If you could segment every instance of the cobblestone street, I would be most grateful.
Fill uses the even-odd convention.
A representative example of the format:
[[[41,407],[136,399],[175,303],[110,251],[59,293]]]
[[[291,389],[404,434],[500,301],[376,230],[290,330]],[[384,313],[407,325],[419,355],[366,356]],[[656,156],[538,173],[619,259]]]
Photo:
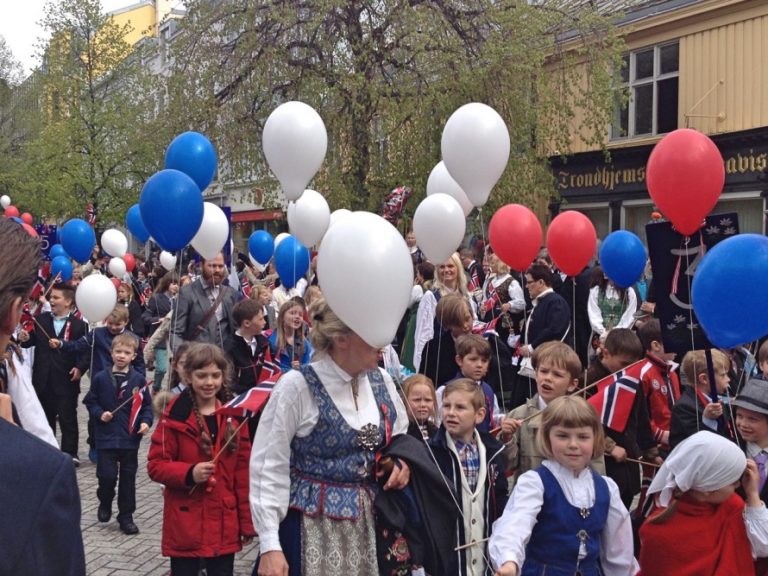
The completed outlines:
[[[149,444],[149,433],[143,441],[139,454],[139,470],[137,476],[137,509],[133,519],[141,531],[138,535],[129,536],[122,533],[115,518],[118,504],[113,503],[113,516],[109,523],[100,523],[97,519],[98,500],[96,494],[97,485],[96,466],[88,460],[87,431],[87,411],[84,405],[78,404],[78,414],[80,437],[79,455],[82,463],[76,472],[82,500],[82,515],[81,524],[85,549],[87,574],[94,576],[163,576],[170,573],[169,560],[161,555],[161,540],[163,499],[161,486],[150,479],[146,471],[146,461]],[[252,544],[236,555],[235,572],[237,576],[249,576],[256,558],[257,544]],[[89,382],[84,378],[81,399],[86,394]]]

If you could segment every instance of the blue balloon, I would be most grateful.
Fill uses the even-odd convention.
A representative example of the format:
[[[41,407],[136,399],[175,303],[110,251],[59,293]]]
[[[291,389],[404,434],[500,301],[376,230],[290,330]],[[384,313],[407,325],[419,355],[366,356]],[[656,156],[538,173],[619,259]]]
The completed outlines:
[[[152,238],[166,251],[174,252],[183,248],[192,240],[202,223],[204,210],[202,193],[195,182],[187,175],[177,170],[167,169],[155,173],[144,185],[139,201],[141,219]]]
[[[140,208],[138,202],[129,208],[126,214],[126,225],[128,229],[136,239],[137,239],[142,243],[146,243],[150,236],[150,235],[145,226],[141,217]]]
[[[304,246],[293,236],[289,236],[281,241],[275,251],[275,266],[282,283],[289,289],[295,286],[299,279],[305,275],[309,267],[310,257],[308,249]]]
[[[53,258],[51,265],[51,273],[53,277],[59,276],[60,280],[63,282],[67,282],[72,279],[73,269],[73,265],[67,256],[60,255]]]
[[[610,233],[604,240],[601,246],[599,255],[600,259],[600,264],[606,276],[618,286],[622,288],[628,288],[634,285],[641,277],[644,271],[647,260],[646,251],[640,238],[631,232],[623,230]]]
[[[94,230],[88,223],[81,219],[71,219],[64,224],[61,231],[61,243],[65,251],[71,258],[80,263],[84,263],[89,260],[93,249],[96,244],[96,238]]]
[[[697,317],[710,341],[717,347],[729,348],[755,341],[768,334],[768,309],[765,298],[768,281],[768,237],[755,234],[740,234],[720,242],[707,252],[695,272],[692,288],[692,303]]]
[[[55,244],[50,247],[49,253],[49,258],[52,260],[58,256],[69,257],[61,244]]]
[[[189,131],[181,134],[175,138],[167,148],[165,158],[165,168],[181,171],[193,179],[201,191],[208,187],[215,174],[217,166],[217,157],[214,147],[206,137],[200,133]]]
[[[23,219],[22,221],[20,217],[12,217],[8,218],[18,223],[19,224],[23,224]]]
[[[250,235],[248,242],[248,247],[250,255],[258,262],[263,265],[266,265],[271,258],[274,252],[274,241],[271,235],[265,230],[257,230]]]

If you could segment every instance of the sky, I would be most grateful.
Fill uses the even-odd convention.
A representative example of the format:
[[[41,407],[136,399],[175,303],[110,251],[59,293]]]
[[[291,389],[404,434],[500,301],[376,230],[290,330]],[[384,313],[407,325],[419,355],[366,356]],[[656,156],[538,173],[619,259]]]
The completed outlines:
[[[46,0],[26,0],[22,2],[9,2],[0,19],[0,36],[4,37],[14,55],[22,64],[25,77],[38,65],[34,55],[36,51],[35,45],[44,33],[38,23],[42,18]],[[137,0],[101,0],[102,7],[106,13],[135,4]]]

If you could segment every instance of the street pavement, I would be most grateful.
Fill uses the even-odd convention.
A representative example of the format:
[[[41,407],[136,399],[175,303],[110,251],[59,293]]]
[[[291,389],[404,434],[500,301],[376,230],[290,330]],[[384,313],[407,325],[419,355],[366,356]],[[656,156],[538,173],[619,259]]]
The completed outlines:
[[[112,519],[107,523],[100,523],[97,519],[98,500],[96,494],[97,487],[96,466],[88,460],[87,429],[87,410],[81,403],[77,406],[80,433],[79,452],[81,464],[76,473],[81,496],[82,508],[81,526],[84,542],[87,574],[95,576],[164,576],[170,573],[169,558],[161,556],[161,540],[163,501],[161,485],[151,480],[148,476],[146,466],[150,432],[143,441],[139,453],[139,467],[137,475],[137,509],[133,519],[141,532],[136,535],[126,535],[122,533],[116,520],[117,504],[115,499]],[[235,576],[250,576],[257,554],[257,547],[255,543],[247,546],[235,556]],[[89,385],[88,378],[83,378],[81,398],[85,396]]]

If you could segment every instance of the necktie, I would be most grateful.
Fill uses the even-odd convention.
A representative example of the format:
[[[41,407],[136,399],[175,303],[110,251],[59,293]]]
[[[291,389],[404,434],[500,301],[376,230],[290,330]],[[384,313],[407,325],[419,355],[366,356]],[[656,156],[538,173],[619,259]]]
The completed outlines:
[[[768,460],[768,453],[762,451],[754,457],[754,460],[757,465],[759,476],[759,490],[762,491],[766,481],[767,472],[766,469],[766,463]]]

